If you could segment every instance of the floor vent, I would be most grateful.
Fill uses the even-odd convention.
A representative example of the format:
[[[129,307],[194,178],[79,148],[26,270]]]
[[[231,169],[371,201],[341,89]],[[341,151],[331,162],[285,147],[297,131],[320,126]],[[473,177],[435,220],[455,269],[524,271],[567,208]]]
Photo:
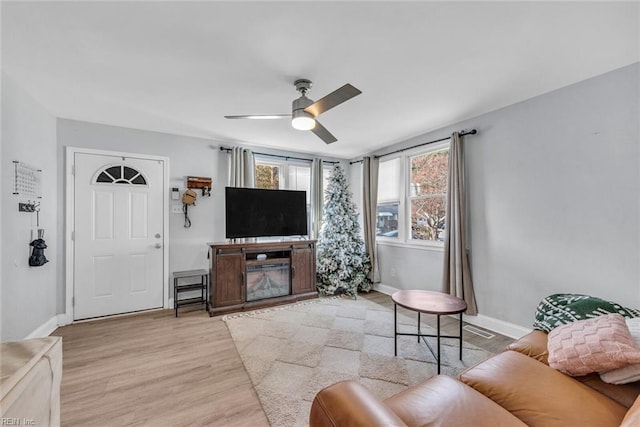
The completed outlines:
[[[466,325],[462,328],[467,331],[487,339],[491,339],[496,336],[488,332],[469,325]]]

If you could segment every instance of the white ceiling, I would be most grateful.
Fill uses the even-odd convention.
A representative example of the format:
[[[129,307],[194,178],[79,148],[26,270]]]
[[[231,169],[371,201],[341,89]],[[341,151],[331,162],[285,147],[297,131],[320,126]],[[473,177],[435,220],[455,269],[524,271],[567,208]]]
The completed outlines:
[[[497,2],[309,2],[10,2],[2,1],[2,68],[56,117],[215,139],[227,143],[242,143],[350,159],[434,129],[482,114],[629,64],[639,60],[639,3],[602,2],[533,3]],[[311,133],[293,130],[287,120],[225,120],[223,115],[290,113],[291,101],[297,97],[292,81],[303,76],[314,82],[309,98],[318,99],[348,81],[364,93],[320,116],[321,121],[339,140],[328,146]]]

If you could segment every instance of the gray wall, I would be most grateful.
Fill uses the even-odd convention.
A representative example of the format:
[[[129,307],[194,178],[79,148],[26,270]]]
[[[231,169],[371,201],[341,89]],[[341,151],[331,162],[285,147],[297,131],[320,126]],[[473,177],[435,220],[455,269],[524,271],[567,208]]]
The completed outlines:
[[[170,167],[170,187],[179,187],[182,193],[185,188],[185,176],[205,176],[213,178],[213,189],[211,198],[203,198],[199,195],[195,207],[189,209],[189,214],[192,224],[191,228],[184,228],[184,215],[169,213],[169,271],[208,268],[207,253],[207,242],[225,241],[224,212],[224,188],[227,184],[229,160],[229,154],[219,151],[219,146],[229,147],[237,144],[231,142],[202,139],[63,119],[59,119],[57,137],[59,164],[64,166],[66,146],[147,154],[169,157]],[[65,207],[64,196],[66,185],[64,181],[64,167],[61,166],[58,187],[59,214],[63,219]],[[58,311],[62,314],[65,310],[64,268],[60,268],[58,272],[59,283],[58,298]],[[258,152],[312,158],[310,156],[264,148],[246,146]],[[61,252],[64,243],[61,235]],[[172,281],[170,285],[172,296]]]
[[[590,294],[617,301],[627,306],[640,307],[640,140],[639,133],[640,63],[632,65],[454,125],[403,142],[378,153],[439,138],[464,128],[476,128],[479,134],[465,138],[465,155],[470,207],[470,218],[472,273],[480,314],[525,327],[531,326],[536,305],[544,297],[552,293],[567,292]],[[442,252],[390,246],[378,245],[382,283],[401,289],[416,288],[439,290],[441,281]]]
[[[169,218],[169,271],[207,268],[207,242],[224,240],[224,188],[227,178],[227,155],[218,150],[218,142],[209,140],[118,127],[63,119],[59,119],[57,136],[58,154],[58,162],[62,167],[59,175],[58,198],[60,215],[64,215],[65,203],[64,163],[66,147],[75,147],[126,152],[169,157],[169,187],[179,187],[182,194],[186,186],[186,176],[204,176],[213,178],[213,189],[211,197],[203,198],[199,192],[195,207],[189,208],[189,214],[192,224],[191,228],[184,228],[184,215],[168,212]],[[60,286],[58,292],[58,311],[62,314],[65,310],[65,301],[64,270],[60,269],[58,275]],[[171,201],[170,205],[181,205],[180,201]]]
[[[536,304],[542,297],[555,292],[578,292],[597,295],[631,306],[640,306],[640,187],[639,96],[640,64],[636,64],[386,148],[390,150],[441,137],[461,128],[477,128],[480,134],[466,138],[466,160],[470,193],[472,270],[480,314],[529,327]],[[227,180],[227,155],[219,152],[215,146],[228,143],[61,119],[57,121],[3,72],[2,115],[2,185],[1,234],[2,238],[0,340],[23,338],[65,309],[63,219],[64,215],[64,148],[70,146],[158,155],[170,158],[170,186],[184,187],[185,175],[211,176],[214,180],[213,197],[201,200],[191,212],[192,228],[183,229],[181,214],[170,214],[170,270],[206,267],[206,242],[224,239],[224,211],[222,190]],[[6,191],[12,180],[11,160],[18,159],[44,168],[41,226],[47,230],[49,264],[38,268],[28,268],[30,229],[35,226],[33,215],[17,213],[17,199]],[[379,260],[383,283],[399,288],[440,289],[442,251],[379,245]],[[357,166],[345,167],[353,179],[351,189],[359,200],[360,174]]]
[[[56,133],[56,120],[6,74],[2,72],[2,141],[1,156],[2,190],[0,197],[2,201],[1,216],[2,254],[0,292],[0,338],[2,342],[22,339],[56,316],[56,268],[62,262],[57,251],[58,228],[56,191],[57,163],[50,160],[56,157],[55,141]],[[30,253],[31,229],[37,229],[36,214],[18,212],[18,204],[32,198],[11,194],[14,182],[14,159],[42,169],[42,191],[40,225],[45,231],[45,239],[49,247],[44,252],[50,262],[40,267],[31,267],[27,264]]]

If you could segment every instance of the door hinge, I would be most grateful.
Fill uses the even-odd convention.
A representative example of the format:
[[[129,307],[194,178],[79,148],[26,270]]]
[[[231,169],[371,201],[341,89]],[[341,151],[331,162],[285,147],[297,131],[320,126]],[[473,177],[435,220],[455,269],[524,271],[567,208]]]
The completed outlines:
[[[75,165],[74,163],[71,167],[71,174],[75,176]]]
[[[72,297],[72,306],[75,306],[75,297]]]
[[[75,241],[75,231],[72,231],[71,234],[71,240],[74,241]]]

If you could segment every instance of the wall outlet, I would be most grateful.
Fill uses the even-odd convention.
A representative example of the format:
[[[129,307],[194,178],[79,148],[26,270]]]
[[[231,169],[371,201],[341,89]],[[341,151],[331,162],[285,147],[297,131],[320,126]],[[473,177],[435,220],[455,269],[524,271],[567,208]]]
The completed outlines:
[[[395,267],[393,267],[390,269],[390,273],[391,277],[396,277],[397,272]]]
[[[171,212],[175,214],[179,214],[183,213],[183,210],[182,205],[172,205],[171,210]]]

